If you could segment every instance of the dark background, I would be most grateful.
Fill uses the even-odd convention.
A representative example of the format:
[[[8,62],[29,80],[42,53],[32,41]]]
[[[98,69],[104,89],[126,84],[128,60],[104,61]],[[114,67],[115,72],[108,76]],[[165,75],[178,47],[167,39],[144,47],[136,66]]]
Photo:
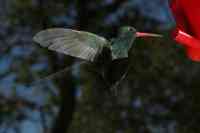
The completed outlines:
[[[66,132],[73,133],[196,133],[200,132],[199,124],[200,122],[200,84],[199,80],[200,70],[200,64],[190,61],[185,55],[184,49],[173,41],[169,36],[169,31],[173,28],[174,24],[168,6],[167,0],[58,0],[0,0],[0,133],[49,133],[47,132],[62,133]],[[89,31],[108,38],[116,37],[118,28],[125,25],[135,26],[140,31],[149,31],[163,34],[165,37],[161,39],[137,39],[133,48],[129,54],[129,61],[131,68],[126,79],[120,85],[118,89],[119,93],[115,98],[108,92],[109,88],[104,90],[100,89],[101,83],[95,80],[95,74],[90,72],[91,64],[81,65],[71,65],[81,61],[77,59],[50,51],[40,47],[32,41],[33,35],[43,29],[54,27],[63,27]],[[59,75],[50,77],[48,79],[40,80],[44,77],[70,66],[72,67]]]

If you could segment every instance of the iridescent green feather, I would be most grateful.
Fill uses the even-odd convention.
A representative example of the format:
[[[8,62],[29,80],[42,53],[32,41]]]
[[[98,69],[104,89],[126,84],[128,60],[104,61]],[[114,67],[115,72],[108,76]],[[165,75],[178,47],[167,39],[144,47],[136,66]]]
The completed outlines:
[[[126,58],[128,57],[128,53],[136,37],[134,36],[136,31],[134,28],[127,27],[123,27],[120,32],[118,37],[112,41],[111,48],[112,54],[112,58],[113,60],[117,59]]]

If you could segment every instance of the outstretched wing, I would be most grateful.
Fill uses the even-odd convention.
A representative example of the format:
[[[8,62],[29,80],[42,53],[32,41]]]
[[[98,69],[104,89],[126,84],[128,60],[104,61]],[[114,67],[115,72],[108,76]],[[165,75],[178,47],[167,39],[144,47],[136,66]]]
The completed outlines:
[[[59,52],[60,53],[64,53],[64,54],[76,57],[87,60],[92,61],[94,60],[95,56],[99,54],[102,50],[105,45],[107,44],[107,40],[104,38],[96,35],[92,33],[82,31],[78,31],[70,29],[58,28],[54,28],[50,29],[44,30],[38,33],[34,36],[33,40],[38,43],[42,46],[44,47],[48,47],[48,49]]]

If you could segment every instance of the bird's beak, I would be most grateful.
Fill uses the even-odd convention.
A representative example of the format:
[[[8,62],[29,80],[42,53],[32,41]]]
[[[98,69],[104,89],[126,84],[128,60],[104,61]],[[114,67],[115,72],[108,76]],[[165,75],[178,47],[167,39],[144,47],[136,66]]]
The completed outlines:
[[[158,34],[151,33],[137,32],[136,33],[136,37],[162,37],[162,35]]]

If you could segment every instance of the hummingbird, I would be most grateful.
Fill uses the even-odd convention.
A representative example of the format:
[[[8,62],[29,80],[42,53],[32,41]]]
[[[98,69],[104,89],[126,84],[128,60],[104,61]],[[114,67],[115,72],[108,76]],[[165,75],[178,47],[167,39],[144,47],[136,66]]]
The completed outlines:
[[[128,26],[124,26],[119,29],[119,31],[117,37],[109,40],[101,36],[96,35],[96,34],[84,31],[80,31],[66,28],[52,28],[41,31],[34,36],[33,39],[36,43],[39,43],[42,47],[46,47],[50,50],[54,51],[85,60],[94,63],[99,68],[98,71],[100,71],[103,78],[103,79],[108,80],[106,78],[106,74],[108,71],[112,71],[110,68],[112,62],[116,60],[124,59],[128,58],[128,54],[136,38],[151,37],[161,37],[161,35],[159,34],[150,33],[138,32],[134,27]]]

